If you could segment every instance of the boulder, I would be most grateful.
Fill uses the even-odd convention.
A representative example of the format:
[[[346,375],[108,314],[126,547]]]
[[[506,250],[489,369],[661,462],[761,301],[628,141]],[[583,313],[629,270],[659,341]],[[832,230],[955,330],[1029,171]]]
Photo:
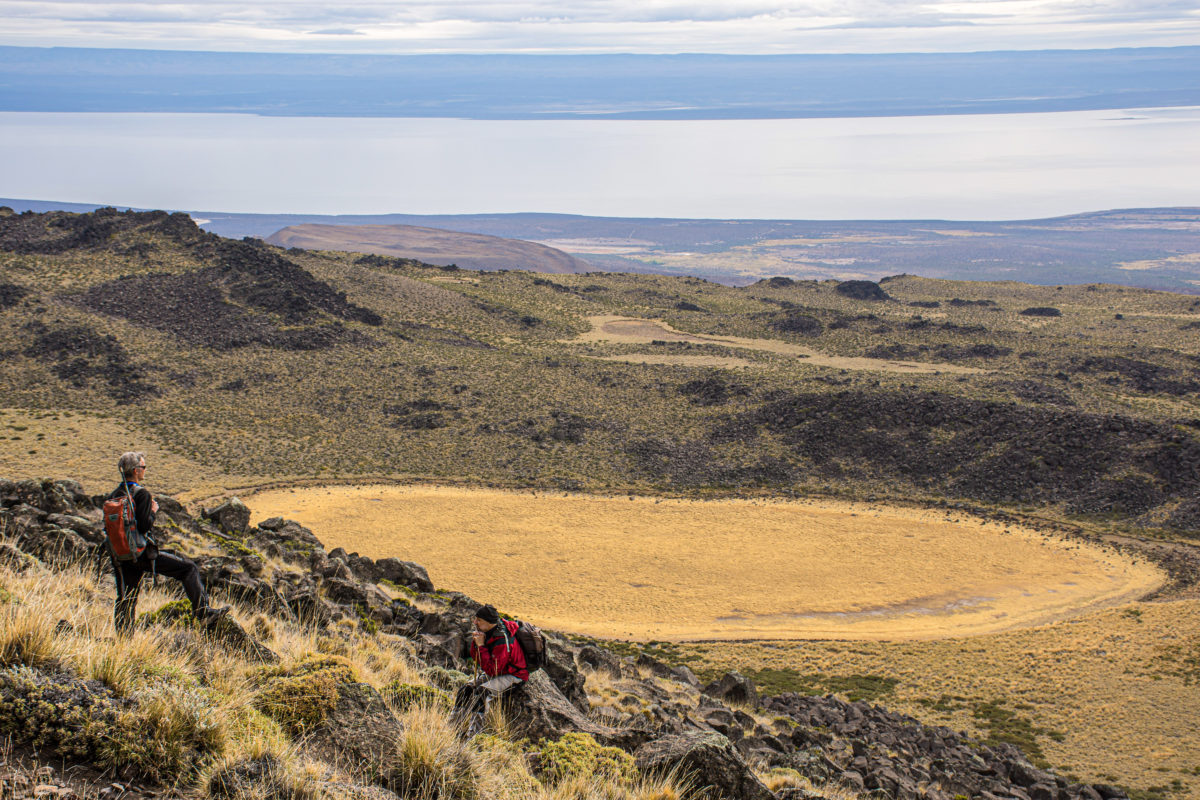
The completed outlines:
[[[650,734],[644,731],[613,728],[591,720],[565,698],[544,671],[532,673],[529,680],[511,689],[504,697],[511,720],[520,734],[535,741],[542,738],[556,740],[566,733],[575,732],[587,733],[602,744],[631,751],[646,740]]]
[[[711,791],[714,797],[736,800],[773,800],[773,795],[758,779],[727,738],[717,733],[684,733],[659,737],[640,746],[634,754],[637,767],[644,774],[677,774],[692,781],[697,791]]]
[[[86,517],[69,514],[49,514],[46,519],[46,523],[51,526],[71,530],[93,543],[101,541],[104,537],[103,527],[100,519],[90,519]]]
[[[34,557],[22,551],[8,542],[0,542],[0,565],[19,573],[23,572],[29,569],[42,566],[40,561]]]
[[[735,671],[727,673],[719,681],[715,681],[704,687],[703,693],[711,697],[730,703],[748,706],[752,708],[757,707],[759,703],[759,695],[752,680]]]
[[[250,510],[237,496],[227,500],[211,510],[206,510],[201,513],[203,517],[212,521],[224,532],[228,534],[241,535],[246,533],[249,528]]]
[[[324,559],[325,552],[322,544],[312,531],[296,522],[277,517],[262,521],[257,528],[250,531],[248,543],[268,555],[280,558],[295,564],[309,565],[317,555]]]
[[[585,645],[577,652],[577,659],[581,665],[595,672],[604,672],[614,678],[621,677],[621,663],[619,658],[610,651],[593,645]]]
[[[697,689],[701,688],[701,683],[694,673],[685,665],[681,665],[672,668],[670,677],[679,682]]]
[[[291,616],[288,604],[268,582],[255,577],[240,558],[225,556],[197,557],[195,562],[204,583],[211,590],[218,589],[231,599],[255,604],[265,610],[287,617]]]
[[[415,563],[390,557],[375,561],[374,566],[378,576],[376,580],[387,580],[397,585],[404,586],[419,592],[434,592],[434,587],[424,567]]]
[[[280,572],[275,579],[275,590],[289,611],[301,620],[309,621],[319,626],[324,624],[332,618],[330,606],[321,595],[318,581],[313,575],[305,573],[301,574],[286,572]]]
[[[585,686],[585,678],[576,667],[574,657],[574,648],[566,642],[553,635],[546,635],[546,661],[543,668],[552,681],[567,699],[582,712],[586,713],[590,708]]]
[[[60,528],[45,528],[35,533],[29,533],[21,538],[20,545],[24,550],[36,556],[45,562],[57,567],[63,567],[83,562],[95,556],[95,547],[73,531]]]
[[[337,687],[337,700],[320,727],[313,731],[310,740],[319,748],[332,753],[337,761],[367,767],[369,771],[385,779],[395,767],[396,746],[403,736],[403,727],[386,705],[381,695],[373,687],[363,683],[343,683]]]

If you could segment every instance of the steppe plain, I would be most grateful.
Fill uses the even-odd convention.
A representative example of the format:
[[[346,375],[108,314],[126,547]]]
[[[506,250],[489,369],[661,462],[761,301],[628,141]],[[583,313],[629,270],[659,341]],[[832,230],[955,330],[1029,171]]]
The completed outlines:
[[[262,514],[274,488],[284,505],[331,492],[459,492],[453,513],[441,509],[462,550],[428,562],[440,587],[469,590],[473,539],[462,529],[484,496],[624,505],[640,510],[704,501],[745,516],[797,500],[837,517],[850,543],[877,512],[881,532],[945,530],[958,558],[1002,566],[1017,557],[1044,585],[1059,578],[1050,567],[1053,550],[1098,571],[1076,582],[1082,592],[1106,570],[1124,570],[1129,592],[1006,629],[947,638],[821,635],[816,640],[706,641],[723,637],[627,630],[615,649],[640,649],[711,675],[735,665],[774,692],[790,688],[864,696],[917,717],[1017,740],[1036,759],[1093,780],[1113,780],[1151,797],[1199,797],[1200,604],[1189,562],[1200,526],[1200,301],[1197,297],[1096,284],[1058,287],[941,281],[901,275],[872,284],[767,279],[739,289],[690,278],[613,274],[472,273],[382,257],[273,249],[257,243],[218,240],[177,215],[104,213],[0,216],[0,329],[4,341],[1,463],[6,477],[71,477],[97,492],[111,484],[113,454],[133,445],[148,452],[152,488],[195,501],[237,493]],[[870,609],[896,590],[885,585],[848,599],[837,580],[801,599],[818,612]],[[764,603],[780,592],[765,550],[748,554],[746,601]],[[637,336],[588,337],[617,320],[640,320]],[[660,530],[613,508],[609,530]],[[560,627],[587,635],[588,606],[572,603],[580,619]],[[507,610],[539,620],[543,611],[514,597]],[[319,536],[333,547],[341,527],[336,512]],[[951,584],[958,571],[945,566],[924,579]],[[847,548],[807,550],[824,564]],[[416,536],[399,556],[422,560]],[[1025,541],[1034,554],[1003,550]]]

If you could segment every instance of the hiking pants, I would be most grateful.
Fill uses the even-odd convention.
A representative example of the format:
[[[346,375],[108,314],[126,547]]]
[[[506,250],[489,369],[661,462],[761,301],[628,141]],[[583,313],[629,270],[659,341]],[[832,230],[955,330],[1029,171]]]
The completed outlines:
[[[144,554],[134,561],[113,562],[117,593],[114,609],[114,622],[118,634],[126,634],[133,630],[141,578],[156,567]],[[189,559],[166,551],[160,551],[155,559],[157,573],[181,582],[194,614],[200,618],[208,606],[208,601],[195,563]]]
[[[485,675],[480,675],[469,683],[460,688],[456,696],[455,707],[464,715],[474,712],[483,713],[490,707],[493,700],[515,685],[521,683],[521,679],[509,674],[490,678]]]

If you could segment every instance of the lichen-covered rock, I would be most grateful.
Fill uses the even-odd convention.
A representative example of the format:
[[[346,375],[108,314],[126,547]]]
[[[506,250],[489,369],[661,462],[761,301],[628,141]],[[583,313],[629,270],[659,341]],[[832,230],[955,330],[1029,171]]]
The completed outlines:
[[[212,521],[225,533],[239,535],[246,533],[249,527],[250,510],[239,498],[234,497],[225,501],[213,509],[203,511],[201,516]]]
[[[637,767],[644,774],[675,774],[692,780],[695,788],[700,791],[710,790],[714,796],[731,800],[773,800],[773,795],[758,779],[727,738],[717,733],[684,733],[659,737],[640,746],[634,754]]]
[[[517,730],[532,740],[543,739],[555,740],[568,733],[586,733],[602,744],[615,746],[625,750],[632,750],[645,741],[649,734],[640,730],[614,728],[592,721],[567,700],[544,671],[533,672],[529,680],[512,688],[504,697],[510,718]]]
[[[737,672],[733,671],[725,674],[720,680],[711,683],[704,687],[703,693],[726,702],[753,708],[759,705],[759,695],[753,681]]]
[[[621,666],[620,659],[614,654],[608,650],[589,644],[580,648],[577,653],[577,659],[580,664],[594,671],[606,672],[611,677],[616,678],[621,676]]]
[[[428,593],[434,591],[434,587],[425,568],[419,564],[394,558],[384,558],[373,563],[378,576],[375,580],[387,580],[397,585],[407,587],[416,591]]]
[[[403,735],[403,726],[390,711],[379,693],[369,685],[362,683],[342,683],[337,686],[333,707],[329,710],[323,723],[313,730],[310,740],[319,748],[333,754],[336,760],[348,761],[377,775],[386,777],[395,771],[397,757],[396,746]]]
[[[250,531],[247,543],[269,556],[278,557],[295,564],[308,565],[317,557],[325,558],[324,547],[312,531],[296,522],[278,517],[274,517],[259,523],[258,527]]]
[[[574,656],[574,648],[565,639],[553,634],[546,635],[546,661],[542,668],[568,701],[585,714],[590,709],[585,686],[585,679],[576,666]]]
[[[8,542],[0,542],[0,565],[19,573],[42,566],[40,561],[34,557],[22,551]]]

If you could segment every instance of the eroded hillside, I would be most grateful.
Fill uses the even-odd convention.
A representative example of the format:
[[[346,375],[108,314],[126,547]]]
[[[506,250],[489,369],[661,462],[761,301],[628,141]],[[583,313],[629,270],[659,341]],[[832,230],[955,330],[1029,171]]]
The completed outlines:
[[[771,279],[738,289],[690,278],[600,273],[549,276],[516,271],[468,272],[378,256],[277,249],[253,240],[231,242],[199,230],[186,216],[101,210],[91,214],[8,214],[0,217],[0,327],[5,353],[0,378],[7,402],[3,464],[13,475],[51,474],[64,446],[113,426],[183,465],[162,488],[199,492],[287,479],[342,480],[388,477],[588,491],[706,495],[798,493],[979,503],[1188,536],[1200,528],[1200,301],[1190,296],[1100,285],[1054,287],[937,281],[902,275],[875,283]],[[644,320],[648,329],[683,333],[658,339],[585,336],[600,317]],[[110,465],[80,475],[106,483]]]

